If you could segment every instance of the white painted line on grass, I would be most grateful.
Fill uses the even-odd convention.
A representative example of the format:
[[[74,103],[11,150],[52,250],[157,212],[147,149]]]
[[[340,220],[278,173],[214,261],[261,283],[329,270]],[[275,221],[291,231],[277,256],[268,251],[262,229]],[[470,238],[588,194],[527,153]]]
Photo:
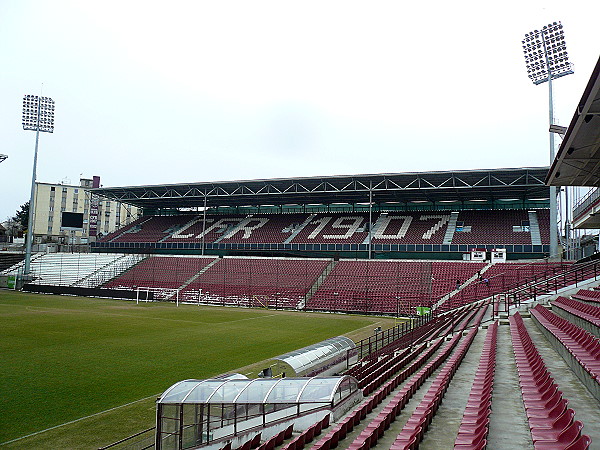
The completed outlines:
[[[157,394],[144,398],[125,404],[118,406],[96,413],[83,417],[61,424],[42,430],[23,436],[7,441],[0,443],[0,446],[8,444],[30,437],[64,426],[97,416],[101,415],[105,413],[143,401],[152,398],[156,398],[161,394]]]

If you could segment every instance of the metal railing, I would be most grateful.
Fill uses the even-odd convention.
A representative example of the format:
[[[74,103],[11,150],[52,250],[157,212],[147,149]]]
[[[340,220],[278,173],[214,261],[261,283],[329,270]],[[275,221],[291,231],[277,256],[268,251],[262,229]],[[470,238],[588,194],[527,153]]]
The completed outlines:
[[[108,445],[100,448],[98,450],[114,449],[115,450],[144,450],[154,448],[155,444],[155,435],[154,431],[156,427],[152,427]]]
[[[581,264],[575,264],[558,273],[548,274],[545,276],[537,276],[524,284],[510,289],[494,297],[498,300],[503,307],[503,311],[500,307],[494,309],[494,314],[498,316],[501,311],[507,313],[511,306],[517,306],[527,300],[531,300],[536,301],[540,295],[557,294],[559,289],[573,285],[577,287],[579,283],[592,279],[597,280],[600,273],[600,262],[596,260]]]
[[[573,218],[576,219],[584,212],[594,204],[597,203],[600,197],[600,189],[596,189],[589,191],[579,202],[573,209]]]
[[[411,321],[404,322],[386,330],[378,331],[373,335],[358,342],[355,349],[358,353],[358,358],[359,360],[377,351],[403,337],[411,333],[418,328],[431,320],[432,316],[430,315],[422,315],[424,316],[419,316]]]

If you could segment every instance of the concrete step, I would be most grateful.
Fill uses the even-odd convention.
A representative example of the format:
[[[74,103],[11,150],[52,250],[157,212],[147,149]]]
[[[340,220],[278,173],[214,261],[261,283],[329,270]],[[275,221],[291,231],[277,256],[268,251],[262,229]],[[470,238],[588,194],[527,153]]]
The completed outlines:
[[[509,326],[500,326],[498,329],[497,356],[492,403],[492,411],[487,442],[490,449],[534,449],[523,404],[515,362]]]

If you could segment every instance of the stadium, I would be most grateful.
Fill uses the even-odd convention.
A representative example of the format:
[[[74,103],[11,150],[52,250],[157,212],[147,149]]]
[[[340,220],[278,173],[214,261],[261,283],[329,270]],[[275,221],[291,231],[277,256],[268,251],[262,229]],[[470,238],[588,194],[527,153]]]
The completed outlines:
[[[92,242],[87,253],[34,253],[29,262],[3,262],[3,312],[13,321],[6,334],[18,338],[6,369],[6,395],[0,444],[8,448],[251,449],[486,448],[587,449],[600,441],[600,268],[596,253],[576,259],[552,246],[558,234],[552,219],[552,186],[597,186],[600,143],[600,59],[551,167],[351,175],[92,188],[91,198],[135,206],[144,214],[131,223]],[[600,197],[593,191],[572,213],[581,228],[596,228]],[[50,370],[40,374],[26,361],[38,360]],[[64,336],[66,330],[77,334],[77,346]],[[85,367],[85,382],[71,373]]]

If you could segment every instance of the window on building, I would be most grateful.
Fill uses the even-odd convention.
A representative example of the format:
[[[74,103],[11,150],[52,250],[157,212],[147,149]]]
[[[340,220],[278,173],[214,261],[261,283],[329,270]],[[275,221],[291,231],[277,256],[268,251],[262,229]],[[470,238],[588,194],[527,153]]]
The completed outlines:
[[[50,189],[51,192],[55,192],[55,188],[53,185]]]
[[[53,230],[53,228],[50,224],[48,227],[48,234],[52,234]]]
[[[68,190],[66,187],[63,187],[62,190],[63,194],[66,194]]]

